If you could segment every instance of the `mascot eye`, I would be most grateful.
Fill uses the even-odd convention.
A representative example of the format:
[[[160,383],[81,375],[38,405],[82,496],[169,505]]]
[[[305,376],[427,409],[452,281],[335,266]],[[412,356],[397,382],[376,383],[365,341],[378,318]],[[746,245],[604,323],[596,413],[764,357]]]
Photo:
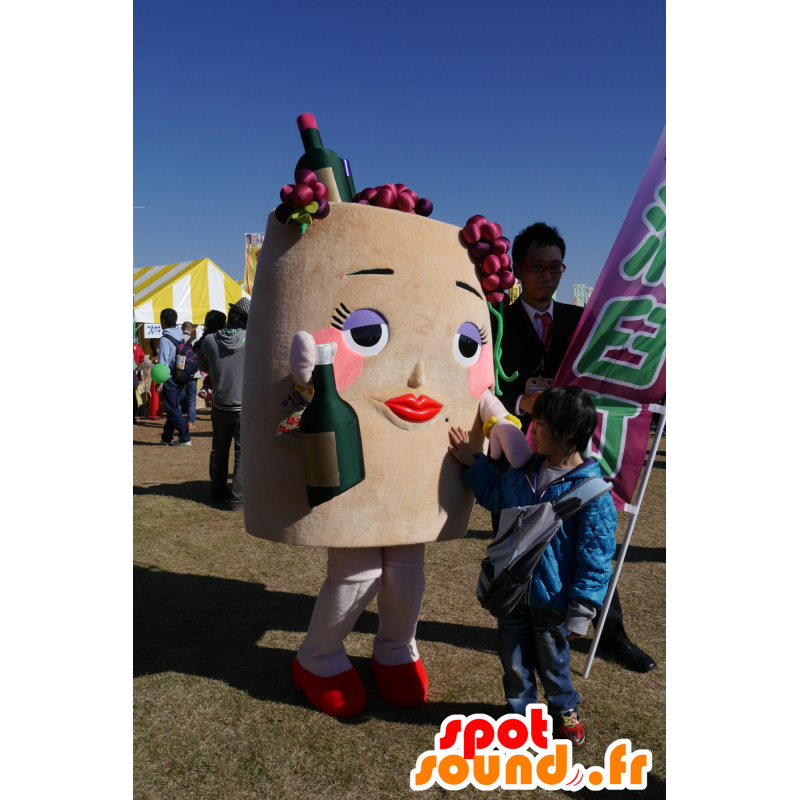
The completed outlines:
[[[388,344],[389,332],[389,327],[387,322],[381,314],[371,309],[359,309],[349,314],[342,324],[342,329],[346,343],[351,350],[363,356],[372,356],[380,352]]]
[[[453,349],[456,360],[460,363],[466,366],[470,366],[476,363],[479,359],[482,342],[482,337],[478,329],[473,323],[465,322],[459,328],[453,339]]]

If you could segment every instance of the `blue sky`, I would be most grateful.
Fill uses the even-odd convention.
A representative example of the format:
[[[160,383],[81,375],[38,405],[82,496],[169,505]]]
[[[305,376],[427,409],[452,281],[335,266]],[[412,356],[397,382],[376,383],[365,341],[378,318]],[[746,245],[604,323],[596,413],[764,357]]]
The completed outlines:
[[[324,144],[350,160],[357,189],[398,181],[433,201],[433,218],[461,226],[475,213],[500,223],[510,239],[526,225],[539,219],[558,226],[568,245],[559,300],[571,302],[571,283],[595,283],[665,124],[665,6],[663,2],[472,2],[196,2],[137,0],[134,4],[134,205],[147,207],[134,212],[134,254],[137,267],[209,257],[237,280],[244,276],[244,232],[261,232],[303,149],[294,119],[307,110],[316,115]]]

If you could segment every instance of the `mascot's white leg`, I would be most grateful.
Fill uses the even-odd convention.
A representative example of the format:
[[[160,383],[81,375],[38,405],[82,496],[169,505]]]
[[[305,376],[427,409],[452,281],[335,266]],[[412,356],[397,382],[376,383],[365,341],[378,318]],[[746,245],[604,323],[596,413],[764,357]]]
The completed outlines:
[[[373,668],[379,692],[389,704],[400,707],[416,707],[425,701],[428,686],[427,677],[416,646],[415,636],[425,584],[424,569],[424,544],[382,547],[382,572],[378,594],[379,629],[373,645]]]
[[[379,631],[374,640],[373,655],[381,665],[395,666],[416,661],[419,657],[414,637],[421,607],[425,584],[424,569],[424,544],[383,547],[383,568],[378,596]]]
[[[347,658],[343,642],[354,626],[358,618],[378,591],[382,568],[381,548],[332,548],[328,549],[327,577],[317,598],[306,638],[298,650],[294,665],[295,684],[298,689],[302,688],[308,700],[319,709],[333,716],[342,717],[352,716],[361,712],[366,704],[366,694],[363,684]]]
[[[414,640],[424,589],[424,544],[380,548],[328,548],[327,577],[317,598],[306,638],[298,650],[294,665],[295,684],[317,708],[333,716],[344,717],[361,713],[366,703],[366,693],[362,683],[346,656],[344,640],[374,596],[378,594],[379,631],[373,643],[373,667],[377,688],[386,701],[398,707],[414,707],[424,702],[427,692],[427,678]]]
[[[298,650],[297,658],[303,668],[320,677],[331,677],[353,668],[346,656],[343,641],[352,630],[358,618],[378,592],[381,574],[381,548],[328,548],[327,577],[317,598],[306,638]]]

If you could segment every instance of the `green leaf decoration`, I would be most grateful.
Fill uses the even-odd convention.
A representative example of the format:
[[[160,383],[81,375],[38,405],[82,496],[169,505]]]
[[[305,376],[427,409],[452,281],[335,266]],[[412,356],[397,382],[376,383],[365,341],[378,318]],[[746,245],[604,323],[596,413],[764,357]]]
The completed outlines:
[[[305,208],[298,208],[290,215],[289,220],[295,220],[299,223],[303,224],[310,225],[312,221],[311,215],[307,212]]]
[[[300,224],[300,234],[304,233],[313,222],[311,214],[316,213],[319,208],[319,204],[315,201],[313,201],[305,207],[297,207],[289,217],[286,223],[287,227],[293,220]]]

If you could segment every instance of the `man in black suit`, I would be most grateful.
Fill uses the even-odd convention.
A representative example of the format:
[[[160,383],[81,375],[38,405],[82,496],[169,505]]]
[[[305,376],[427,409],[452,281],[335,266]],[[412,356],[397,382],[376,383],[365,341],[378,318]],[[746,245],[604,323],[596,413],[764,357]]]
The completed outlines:
[[[514,273],[521,284],[521,297],[504,310],[501,365],[506,375],[510,376],[517,372],[516,378],[509,383],[500,379],[501,401],[508,411],[521,419],[524,431],[528,428],[535,395],[528,392],[530,380],[536,378],[553,379],[563,360],[582,313],[582,307],[555,302],[553,298],[564,270],[565,244],[557,229],[539,222],[524,229],[515,239],[511,251]],[[645,673],[657,667],[653,659],[632,643],[624,630],[622,610],[618,595],[614,591],[599,647],[615,654],[632,669]],[[496,535],[500,514],[492,514],[493,531]],[[498,467],[502,473],[508,468],[508,463],[502,455]],[[496,319],[492,316],[493,336],[497,336]]]

